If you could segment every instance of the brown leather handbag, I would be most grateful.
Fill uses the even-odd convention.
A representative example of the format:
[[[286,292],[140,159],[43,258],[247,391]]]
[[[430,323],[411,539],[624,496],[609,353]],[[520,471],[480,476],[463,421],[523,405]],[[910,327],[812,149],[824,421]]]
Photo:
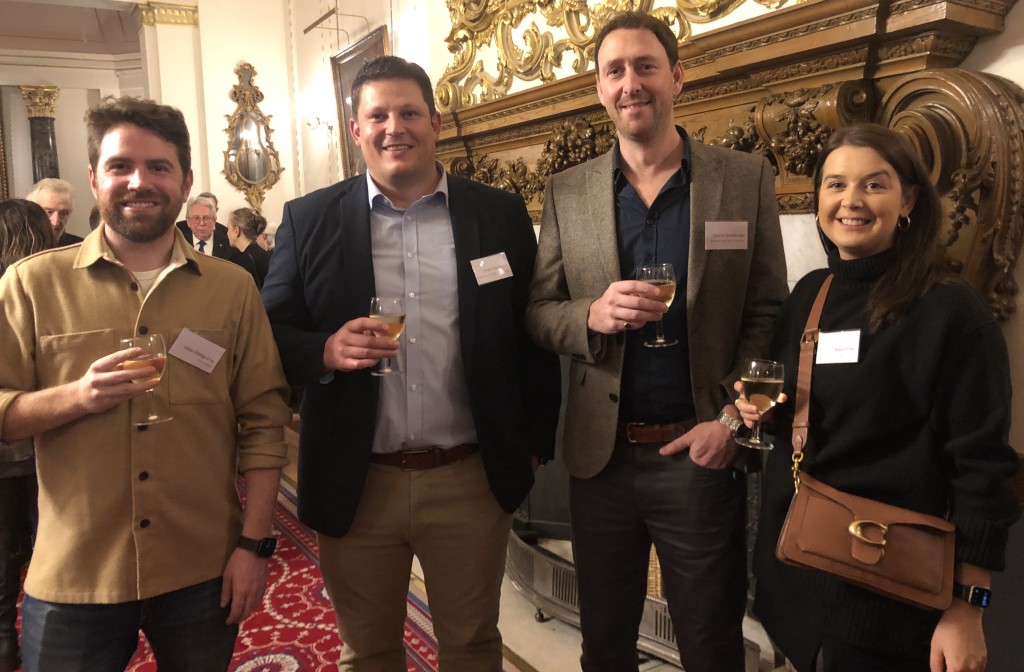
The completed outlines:
[[[831,274],[823,283],[811,311],[802,337],[793,428],[793,473],[795,492],[775,550],[778,559],[787,564],[824,571],[846,581],[883,595],[918,607],[944,610],[950,606],[953,595],[955,526],[948,520],[845,493],[800,472],[809,425],[811,375],[822,307],[832,280]]]

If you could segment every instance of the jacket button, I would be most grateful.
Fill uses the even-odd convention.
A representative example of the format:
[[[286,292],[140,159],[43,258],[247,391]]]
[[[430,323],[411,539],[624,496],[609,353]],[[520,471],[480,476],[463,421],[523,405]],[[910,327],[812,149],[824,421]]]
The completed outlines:
[[[148,332],[148,328],[144,325],[139,327],[138,332],[141,335],[146,335]]]
[[[137,426],[137,431],[142,432],[144,432],[148,430],[148,426],[146,425],[141,425]]]
[[[140,289],[137,283],[133,282],[130,285],[130,287],[131,291],[136,292]]]
[[[142,481],[146,481],[149,477],[149,475],[147,471],[142,471],[139,475],[139,480]]]
[[[619,399],[618,395],[614,393],[610,393],[612,394],[609,394],[609,398],[613,403],[617,403]]]
[[[139,524],[140,528],[144,528],[143,529],[147,528],[150,524],[150,520],[148,519],[142,519]]]

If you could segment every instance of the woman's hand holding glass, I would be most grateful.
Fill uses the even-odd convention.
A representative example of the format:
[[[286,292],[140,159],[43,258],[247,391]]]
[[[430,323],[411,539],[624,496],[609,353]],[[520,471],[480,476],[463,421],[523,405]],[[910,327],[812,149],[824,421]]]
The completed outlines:
[[[761,438],[760,425],[763,415],[776,405],[786,402],[788,396],[780,390],[784,380],[783,365],[773,361],[753,359],[749,361],[740,381],[734,382],[734,388],[741,396],[734,402],[746,426],[752,429],[751,438],[739,438],[735,441],[740,445],[761,450],[771,450],[773,446]],[[753,394],[753,400],[749,397]]]

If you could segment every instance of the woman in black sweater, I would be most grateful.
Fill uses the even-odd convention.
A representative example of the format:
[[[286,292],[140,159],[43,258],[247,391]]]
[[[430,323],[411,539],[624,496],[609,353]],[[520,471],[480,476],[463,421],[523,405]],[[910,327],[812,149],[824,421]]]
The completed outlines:
[[[267,221],[262,215],[249,208],[239,208],[232,212],[229,219],[228,232],[228,238],[233,250],[229,260],[243,267],[252,275],[257,287],[261,289],[268,271],[271,253],[260,246],[256,240],[264,233],[267,226]]]
[[[877,125],[864,124],[838,129],[822,151],[814,175],[816,217],[830,267],[805,275],[781,309],[776,326],[772,356],[786,365],[785,397],[795,399],[800,337],[816,294],[830,271],[835,276],[820,319],[821,332],[847,332],[852,354],[844,358],[819,346],[813,373],[809,415],[810,431],[801,470],[842,491],[953,520],[956,527],[956,582],[988,588],[992,571],[1002,570],[1009,526],[1018,518],[1020,507],[1007,481],[1018,467],[1018,456],[1008,444],[1010,387],[1007,351],[1001,331],[978,293],[962,280],[941,270],[936,252],[941,221],[940,200],[915,150],[901,135]],[[987,655],[982,627],[982,608],[957,599],[943,612],[912,607],[844,582],[828,574],[785,565],[775,558],[775,549],[794,489],[791,468],[793,403],[782,403],[773,410],[777,438],[764,473],[763,505],[754,564],[757,585],[754,610],[774,641],[800,671],[905,672],[984,670]],[[758,417],[756,408],[742,400],[736,403],[748,424]]]

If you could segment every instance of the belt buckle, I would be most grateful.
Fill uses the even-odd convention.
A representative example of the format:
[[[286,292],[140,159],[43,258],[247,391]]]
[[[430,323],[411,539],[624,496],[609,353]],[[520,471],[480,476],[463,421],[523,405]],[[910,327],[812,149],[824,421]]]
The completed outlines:
[[[422,449],[404,450],[400,452],[401,456],[401,469],[404,471],[410,471],[414,469],[407,466],[406,462],[407,456],[431,453],[434,449],[427,448]]]
[[[632,430],[636,428],[643,428],[647,426],[647,423],[627,422],[625,425],[625,434],[627,442],[635,444],[637,443],[641,443],[641,441],[634,439],[632,434]]]

